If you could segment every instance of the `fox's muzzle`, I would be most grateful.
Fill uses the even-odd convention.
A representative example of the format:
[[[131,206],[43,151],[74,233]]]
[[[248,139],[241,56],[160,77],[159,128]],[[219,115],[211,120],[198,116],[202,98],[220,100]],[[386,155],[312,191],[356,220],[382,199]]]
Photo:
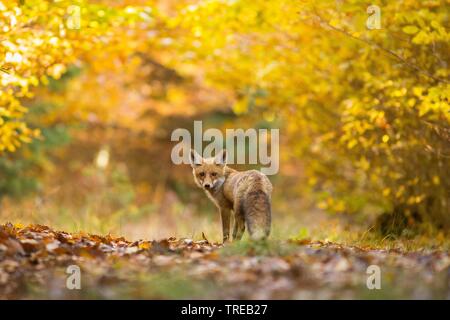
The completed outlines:
[[[212,185],[213,184],[208,183],[204,183],[203,186],[205,189],[211,189]]]

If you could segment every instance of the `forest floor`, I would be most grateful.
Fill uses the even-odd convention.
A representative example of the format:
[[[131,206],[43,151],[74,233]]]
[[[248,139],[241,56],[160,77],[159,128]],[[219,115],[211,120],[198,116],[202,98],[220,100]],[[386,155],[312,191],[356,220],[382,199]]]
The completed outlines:
[[[72,234],[53,230],[46,226],[36,225],[24,226],[8,224],[0,225],[0,299],[231,299],[450,299],[450,256],[448,250],[430,249],[407,250],[396,248],[389,249],[366,246],[351,246],[325,241],[312,241],[308,239],[279,241],[275,240],[259,243],[245,242],[221,244],[210,242],[204,234],[203,240],[181,239],[172,238],[155,241],[128,241],[123,238],[76,233]],[[380,289],[369,289],[367,284],[377,284],[372,271],[380,268]],[[77,267],[80,271],[80,288],[69,289],[77,286]]]

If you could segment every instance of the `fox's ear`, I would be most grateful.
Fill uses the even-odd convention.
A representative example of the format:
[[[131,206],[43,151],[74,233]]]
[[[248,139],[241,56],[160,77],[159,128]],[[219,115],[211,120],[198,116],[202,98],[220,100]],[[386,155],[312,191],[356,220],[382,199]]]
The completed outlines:
[[[191,149],[190,152],[190,158],[189,156],[190,162],[192,167],[194,167],[198,166],[202,164],[203,158],[193,149]]]
[[[215,157],[215,163],[219,165],[226,165],[227,163],[227,151],[224,149],[223,148],[220,152],[219,151]]]

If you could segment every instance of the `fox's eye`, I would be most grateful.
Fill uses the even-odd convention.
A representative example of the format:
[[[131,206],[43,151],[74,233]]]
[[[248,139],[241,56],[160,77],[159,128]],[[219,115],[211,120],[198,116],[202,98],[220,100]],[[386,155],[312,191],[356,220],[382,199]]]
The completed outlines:
[[[211,174],[212,177],[216,177],[217,175],[218,174],[214,172],[212,173]]]
[[[199,175],[200,177],[204,177],[205,175],[205,173],[204,172],[200,172]]]

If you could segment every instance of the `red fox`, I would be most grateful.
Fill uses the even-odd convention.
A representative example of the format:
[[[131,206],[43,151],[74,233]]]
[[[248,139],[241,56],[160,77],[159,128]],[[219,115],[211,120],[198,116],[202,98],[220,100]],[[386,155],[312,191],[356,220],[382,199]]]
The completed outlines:
[[[222,222],[223,242],[230,240],[230,222],[231,212],[234,212],[234,217],[233,240],[240,240],[247,226],[251,239],[256,240],[264,239],[269,236],[271,225],[271,200],[272,186],[267,176],[257,170],[252,170],[240,172],[227,166],[227,154],[226,150],[221,150],[215,157],[209,158],[202,158],[195,150],[191,149],[190,156],[190,162],[193,169],[193,175],[196,184],[205,191],[208,196],[219,210]]]

